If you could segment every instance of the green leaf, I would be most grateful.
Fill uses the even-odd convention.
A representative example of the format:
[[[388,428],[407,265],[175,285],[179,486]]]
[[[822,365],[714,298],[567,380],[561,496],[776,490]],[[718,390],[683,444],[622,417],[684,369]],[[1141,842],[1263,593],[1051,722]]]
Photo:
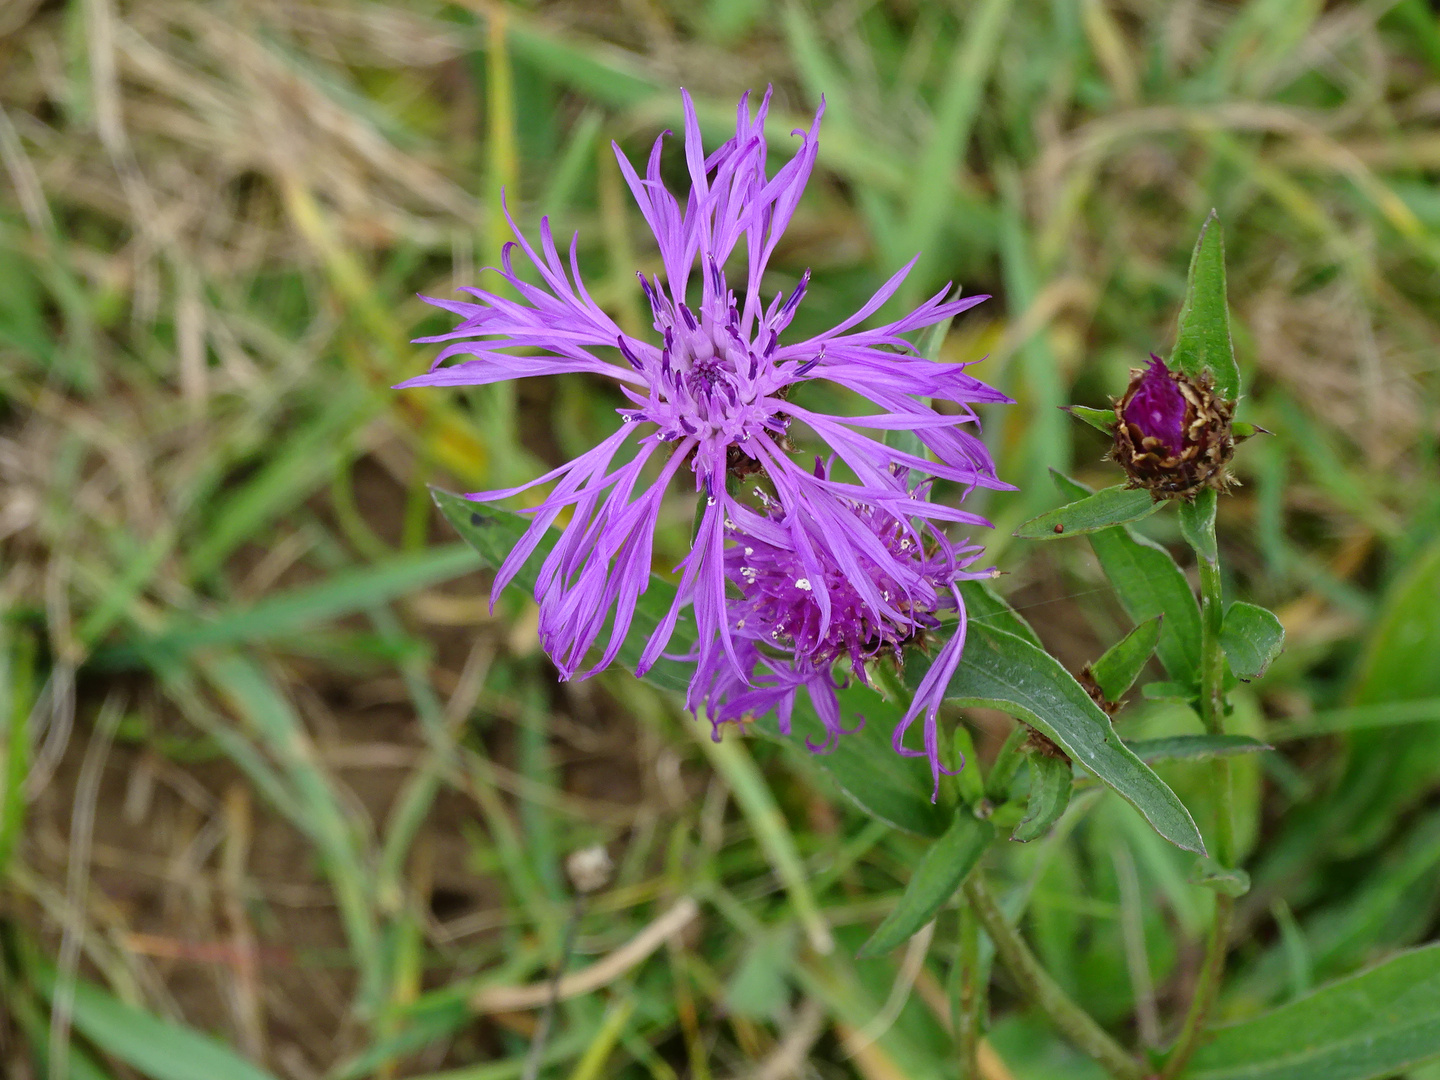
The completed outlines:
[[[1100,409],[1077,405],[1069,405],[1061,407],[1071,415],[1109,436],[1113,436],[1116,420],[1116,415],[1114,409]]]
[[[1271,434],[1268,430],[1252,423],[1241,421],[1233,421],[1231,426],[1232,434],[1236,443],[1244,441],[1258,434]]]
[[[1218,550],[1215,533],[1215,523],[1217,504],[1217,495],[1214,489],[1206,488],[1197,494],[1193,501],[1182,501],[1179,514],[1180,527],[1182,535],[1199,557],[1212,564],[1218,561]]]
[[[859,951],[860,958],[882,955],[907,940],[933,918],[943,905],[951,898],[992,842],[995,830],[989,822],[976,818],[968,807],[961,806],[948,830],[931,845],[919,862],[898,904]]]
[[[1187,851],[1204,852],[1203,842],[1191,816],[1177,796],[1119,740],[1108,719],[1074,678],[1052,657],[1021,638],[981,625],[970,627],[965,649],[946,696],[962,704],[1000,709],[1032,725],[1061,747],[1071,758],[1136,807],[1159,834]],[[920,680],[922,664],[907,664],[907,680]]]
[[[1173,702],[1193,702],[1196,697],[1196,690],[1192,687],[1169,681],[1157,681],[1146,684],[1142,689],[1142,696],[1148,701]]]
[[[198,649],[271,640],[384,603],[433,584],[452,579],[477,569],[474,553],[459,544],[433,548],[336,573],[318,583],[275,594],[253,604],[229,609],[204,620],[183,616],[153,638],[98,651],[94,661],[101,667],[130,666],[142,659],[183,656]]]
[[[1157,615],[1141,623],[1090,666],[1091,674],[1107,701],[1114,702],[1129,690],[1158,644],[1163,616]]]
[[[153,1080],[259,1080],[275,1080],[273,1075],[255,1066],[208,1037],[121,1002],[92,984],[81,980],[74,985],[72,1026],[98,1048]],[[38,967],[33,971],[42,993],[51,998],[55,991],[54,971]]]
[[[950,824],[946,810],[931,802],[933,782],[928,763],[924,758],[901,757],[891,747],[891,733],[903,715],[904,709],[855,681],[838,692],[841,714],[847,727],[854,727],[859,720],[865,721],[860,730],[842,737],[831,751],[811,759],[832,776],[844,794],[869,815],[901,830],[932,838],[942,835]],[[796,744],[807,739],[817,746],[824,740],[825,731],[806,694],[796,695],[791,735],[781,735],[774,712],[757,721],[753,729],[777,741]]]
[[[1208,888],[1227,896],[1240,897],[1250,890],[1250,879],[1247,872],[1239,868],[1226,868],[1207,856],[1203,856],[1196,860],[1188,879],[1193,884]]]
[[[1026,814],[1012,832],[1011,839],[1016,842],[1027,843],[1045,834],[1064,812],[1069,803],[1072,786],[1073,772],[1070,761],[1040,753],[1029,754],[1031,781]]]
[[[1209,1041],[1199,1049],[1183,1077],[1187,1080],[1373,1080],[1393,1076],[1440,1055],[1440,944],[1401,953],[1369,970],[1332,983],[1306,997],[1246,1021],[1213,1029]]]
[[[1176,342],[1170,364],[1194,379],[1207,369],[1213,375],[1217,396],[1233,402],[1240,396],[1240,381],[1231,339],[1226,286],[1223,230],[1216,211],[1212,210],[1201,229],[1191,260],[1185,297],[1179,317]]]
[[[1114,587],[1125,611],[1136,624],[1163,613],[1164,617],[1156,653],[1173,680],[1188,688],[1198,684],[1201,631],[1199,604],[1182,570],[1162,547],[1122,526],[1090,534],[1089,541],[1106,575]],[[1075,499],[1089,490],[1057,472],[1051,473],[1063,494]]]
[[[1244,602],[1234,602],[1227,610],[1221,632],[1221,644],[1231,668],[1238,678],[1247,681],[1260,677],[1282,650],[1285,636],[1284,628],[1274,613],[1260,606]]]
[[[970,580],[959,583],[969,624],[984,623],[990,626],[1019,636],[1039,648],[1043,648],[1041,641],[1025,619],[1020,615],[983,580]]]
[[[1116,485],[1038,516],[1022,524],[1014,533],[1016,537],[1026,539],[1056,539],[1089,533],[1142,519],[1157,511],[1164,503],[1154,501],[1148,491]]]
[[[1268,744],[1246,735],[1216,735],[1204,734],[1172,736],[1143,740],[1127,741],[1126,745],[1142,760],[1148,763],[1166,760],[1183,760],[1198,761],[1218,757],[1257,752],[1274,749]]]

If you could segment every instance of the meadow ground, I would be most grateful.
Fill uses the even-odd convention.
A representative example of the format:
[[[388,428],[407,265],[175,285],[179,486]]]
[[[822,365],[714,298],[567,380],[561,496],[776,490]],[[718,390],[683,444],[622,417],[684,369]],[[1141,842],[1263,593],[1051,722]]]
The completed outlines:
[[[851,959],[907,881],[921,842],[866,821],[799,746],[730,738],[718,749],[674,701],[621,672],[561,685],[536,644],[534,603],[514,590],[489,611],[488,577],[432,506],[429,484],[467,492],[528,480],[613,430],[615,399],[583,375],[469,391],[390,391],[432,356],[408,339],[447,326],[415,293],[451,295],[508,239],[500,192],[523,229],[580,230],[579,257],[595,298],[630,329],[644,323],[634,272],[659,266],[608,145],[642,156],[660,127],[679,127],[682,84],[718,144],[740,91],[775,86],[774,155],[826,96],[819,168],[774,264],[771,292],[814,270],[799,329],[834,323],[919,250],[902,303],[953,281],[995,298],[960,319],[941,350],[1019,401],[985,416],[1001,474],[1021,489],[982,500],[1001,590],[1075,669],[1129,627],[1086,549],[1010,539],[1015,524],[1058,502],[1049,469],[1112,484],[1102,439],[1055,406],[1104,403],[1149,352],[1168,349],[1194,234],[1212,206],[1226,223],[1232,307],[1250,418],[1274,433],[1245,446],[1220,525],[1232,593],[1278,609],[1289,645],[1263,684],[1241,689],[1232,726],[1278,747],[1235,766],[1253,890],[1241,900],[1222,1017],[1247,1016],[1436,933],[1440,887],[1440,26],[1427,3],[1149,0],[538,3],[311,0],[13,0],[0,10],[0,582],[0,1072],[8,1077],[250,1078],[242,1058],[276,1078],[518,1078],[536,1019],[508,990],[546,978],[572,915],[565,857],[603,842],[617,865],[578,923],[579,960],[609,957],[648,929],[664,946],[558,1009],[547,1076],[918,1078],[954,1075],[945,982],[956,947],[954,913],[890,958]],[[996,855],[993,870],[1037,950],[1063,985],[1125,1037],[1160,1046],[1196,975],[1209,894],[1185,883],[1188,866],[1115,797],[1082,796],[1050,838]],[[993,984],[986,1080],[1096,1076],[1017,1001],[1002,971]],[[1192,718],[1140,699],[1116,717],[1125,735],[1180,731]],[[657,567],[684,553],[692,511],[680,491],[664,515]],[[1161,769],[1203,822],[1210,792],[1192,764]],[[993,754],[1011,721],[970,714],[981,759]],[[1153,518],[1150,533],[1179,551],[1173,524]]]

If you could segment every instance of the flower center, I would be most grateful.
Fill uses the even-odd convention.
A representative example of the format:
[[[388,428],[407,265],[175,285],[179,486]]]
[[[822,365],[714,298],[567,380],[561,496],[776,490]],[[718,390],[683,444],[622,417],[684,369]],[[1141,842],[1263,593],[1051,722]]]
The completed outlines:
[[[765,343],[749,342],[743,337],[735,293],[725,287],[723,274],[712,265],[699,311],[694,311],[683,301],[672,301],[657,286],[640,278],[654,317],[654,326],[663,339],[659,362],[642,364],[627,354],[627,359],[650,379],[650,397],[626,417],[656,423],[662,441],[696,437],[722,444],[742,443],[766,430],[783,436],[789,421],[778,413],[774,392],[783,384],[771,359],[777,344],[776,335],[767,333]]]

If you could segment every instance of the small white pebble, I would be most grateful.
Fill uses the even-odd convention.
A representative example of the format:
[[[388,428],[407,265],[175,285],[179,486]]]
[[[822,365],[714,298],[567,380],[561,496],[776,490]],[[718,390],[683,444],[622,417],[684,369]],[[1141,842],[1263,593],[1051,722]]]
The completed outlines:
[[[568,857],[565,864],[567,873],[575,889],[582,894],[595,892],[605,887],[609,882],[613,867],[611,860],[605,847],[599,844],[572,852]]]

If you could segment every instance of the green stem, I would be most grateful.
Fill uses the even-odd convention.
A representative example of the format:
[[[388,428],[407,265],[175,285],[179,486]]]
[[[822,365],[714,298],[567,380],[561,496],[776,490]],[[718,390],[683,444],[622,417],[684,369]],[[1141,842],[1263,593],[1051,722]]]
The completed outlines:
[[[1027,725],[1017,722],[1007,738],[990,769],[985,788],[986,797],[995,803],[1003,803],[1008,797],[1010,784],[1023,759],[1021,747],[1028,736],[1030,730]]]
[[[971,905],[961,904],[959,914],[959,951],[956,974],[953,980],[952,1015],[956,1046],[960,1060],[960,1080],[981,1080],[978,1063],[978,1050],[981,1033],[981,1018],[985,986],[982,978],[979,947],[979,924]]]
[[[1162,1080],[1170,1080],[1182,1072],[1196,1049],[1222,984],[1234,903],[1232,897],[1217,893],[1213,920],[1206,944],[1206,951],[1192,1001],[1179,1037],[1161,1072]],[[1201,555],[1199,560],[1202,626],[1200,711],[1207,733],[1224,734],[1224,656],[1220,639],[1224,613],[1219,564]],[[1216,813],[1213,856],[1223,869],[1233,867],[1235,855],[1230,759],[1221,756],[1212,763],[1211,777]]]
[[[1018,984],[1027,999],[1044,1013],[1068,1040],[1119,1080],[1143,1080],[1145,1075],[1139,1063],[1092,1018],[1074,1002],[1044,969],[1014,927],[1009,924],[978,870],[969,875],[964,886],[965,897],[995,946],[996,954]]]

